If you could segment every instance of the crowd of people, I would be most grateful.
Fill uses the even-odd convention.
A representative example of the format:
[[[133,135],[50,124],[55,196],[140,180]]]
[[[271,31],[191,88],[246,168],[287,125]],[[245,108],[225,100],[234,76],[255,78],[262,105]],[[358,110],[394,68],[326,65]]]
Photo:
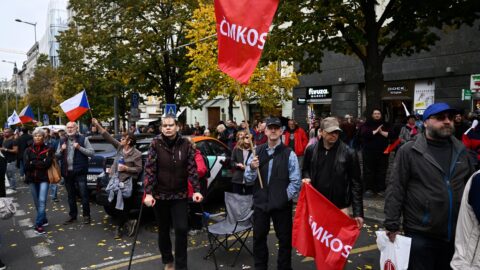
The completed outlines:
[[[363,199],[375,196],[385,199],[385,229],[391,241],[401,232],[412,238],[409,269],[465,269],[480,267],[480,227],[480,174],[474,173],[480,161],[480,131],[476,114],[469,114],[465,120],[461,113],[444,103],[437,103],[428,107],[422,116],[410,115],[394,124],[386,122],[380,109],[372,110],[366,120],[356,119],[351,116],[315,119],[307,131],[291,119],[284,121],[275,117],[255,121],[251,126],[243,120],[238,126],[233,120],[219,123],[213,132],[197,123],[186,131],[173,116],[164,116],[159,129],[143,130],[156,134],[149,148],[146,163],[142,167],[141,154],[135,147],[138,128],[131,126],[118,141],[93,118],[91,135],[100,134],[117,149],[108,184],[109,200],[118,212],[114,237],[122,237],[124,225],[132,229],[137,222],[128,220],[129,207],[132,185],[144,169],[145,206],[153,208],[159,228],[158,243],[165,269],[187,269],[187,239],[189,227],[199,230],[203,224],[198,219],[202,210],[198,206],[205,196],[207,168],[205,158],[185,135],[215,137],[231,149],[232,192],[244,195],[253,195],[253,245],[255,269],[268,269],[269,252],[267,241],[272,220],[278,243],[277,269],[291,269],[293,199],[298,195],[302,184],[310,184],[344,213],[352,216],[360,229],[364,224]],[[65,226],[76,222],[78,214],[76,195],[80,194],[82,209],[82,222],[87,224],[91,222],[87,188],[88,159],[95,154],[87,136],[81,135],[75,122],[68,122],[65,132],[51,132],[47,129],[35,129],[32,134],[24,127],[18,135],[11,129],[4,129],[1,143],[0,196],[13,195],[16,191],[17,179],[28,183],[37,212],[34,230],[44,235],[48,220],[45,212],[49,190],[53,201],[57,201],[57,184],[50,184],[47,172],[55,158],[59,161],[70,210]],[[170,233],[171,226],[175,233],[175,251],[173,254]],[[395,155],[393,163],[389,162],[389,154]],[[5,175],[10,187],[5,190]]]

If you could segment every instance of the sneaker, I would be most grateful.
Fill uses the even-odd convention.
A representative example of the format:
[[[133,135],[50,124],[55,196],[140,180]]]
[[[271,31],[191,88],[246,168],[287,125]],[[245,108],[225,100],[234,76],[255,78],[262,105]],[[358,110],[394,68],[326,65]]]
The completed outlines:
[[[7,195],[9,195],[17,193],[18,192],[14,189],[7,189],[6,192]]]
[[[76,222],[77,219],[72,217],[71,217],[62,224],[64,225],[69,225],[75,222]]]
[[[34,230],[37,234],[41,235],[46,233],[45,232],[42,226],[38,226],[34,228]]]
[[[385,196],[385,191],[381,191],[377,193],[378,196],[384,198]]]
[[[195,236],[201,232],[201,230],[197,230],[193,229],[195,230],[191,230],[187,233],[191,236]]]
[[[83,224],[90,224],[91,223],[91,219],[90,216],[86,216],[84,217],[83,218]]]
[[[126,231],[128,236],[130,237],[134,235],[137,223],[137,221],[136,219],[132,219],[132,220],[127,221],[126,226]]]
[[[47,227],[49,225],[48,220],[45,220],[43,224],[42,223],[42,227]]]
[[[57,198],[53,198],[52,201],[55,202],[59,202],[59,199]]]
[[[0,260],[0,270],[5,270],[7,268],[5,264]]]

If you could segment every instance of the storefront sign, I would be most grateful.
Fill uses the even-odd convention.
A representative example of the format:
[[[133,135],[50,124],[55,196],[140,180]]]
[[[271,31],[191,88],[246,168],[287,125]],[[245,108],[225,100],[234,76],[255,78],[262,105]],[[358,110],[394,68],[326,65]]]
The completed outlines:
[[[297,105],[305,105],[306,103],[306,98],[297,98]]]
[[[480,74],[474,74],[472,75],[471,76],[471,84],[470,89],[476,92],[480,91]]]
[[[472,91],[469,89],[462,89],[462,100],[471,100],[472,98]]]
[[[434,103],[435,87],[435,83],[432,81],[417,81],[416,83],[415,81],[414,100],[414,111],[418,113],[419,110],[424,110],[430,105]]]
[[[332,95],[331,86],[320,86],[318,87],[313,87],[307,88],[306,97],[307,101],[309,101],[317,99],[331,99],[332,97]]]
[[[405,86],[403,85],[401,86],[387,86],[387,92],[391,95],[400,95],[405,94],[408,90],[409,89]]]

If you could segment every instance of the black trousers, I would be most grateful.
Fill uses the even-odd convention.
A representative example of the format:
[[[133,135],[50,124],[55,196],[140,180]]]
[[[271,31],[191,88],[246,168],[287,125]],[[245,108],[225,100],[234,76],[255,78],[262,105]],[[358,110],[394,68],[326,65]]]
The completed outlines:
[[[266,212],[256,207],[254,209],[253,242],[253,248],[255,268],[257,270],[264,270],[269,269],[268,264],[269,254],[267,242],[267,237],[270,230],[270,219],[272,219],[276,236],[278,240],[279,246],[277,261],[277,270],[292,270],[291,262],[292,240],[292,203],[289,203],[288,206],[281,210],[274,210]]]
[[[0,197],[6,197],[5,177],[6,172],[6,168],[7,164],[5,159],[0,157]]]
[[[388,169],[388,160],[389,156],[383,153],[383,151],[371,150],[363,150],[363,160],[364,176],[365,190],[370,190],[377,193],[378,192],[385,191],[386,185],[385,186],[387,167]]]
[[[411,237],[412,239],[408,269],[423,270],[451,270],[450,263],[454,254],[454,242],[447,242],[437,239],[427,237],[417,233],[406,233],[406,236]]]
[[[72,172],[68,171],[68,176],[64,177],[65,181],[65,186],[67,191],[68,197],[69,208],[70,208],[69,214],[71,218],[77,218],[78,212],[76,198],[77,191],[80,194],[82,206],[83,217],[90,217],[89,195],[87,185],[87,174],[80,175],[76,175]]]
[[[116,225],[120,227],[122,226],[128,221],[129,217],[130,211],[132,208],[133,201],[132,201],[133,196],[132,196],[128,198],[123,198],[124,204],[124,208],[123,210],[119,210],[115,208],[116,205],[117,195],[115,195],[113,200],[109,203],[110,208],[112,209],[115,214],[113,220]]]
[[[154,209],[156,220],[159,227],[158,241],[163,263],[166,264],[175,262],[175,270],[183,270],[188,269],[187,264],[187,244],[188,222],[188,204],[187,199],[180,199],[178,200],[157,200]],[[172,253],[172,243],[170,237],[170,224],[172,224],[175,231],[175,260]]]

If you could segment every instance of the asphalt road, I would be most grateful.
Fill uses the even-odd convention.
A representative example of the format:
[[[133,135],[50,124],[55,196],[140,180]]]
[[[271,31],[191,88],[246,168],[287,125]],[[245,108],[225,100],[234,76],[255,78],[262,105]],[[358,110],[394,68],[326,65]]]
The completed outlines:
[[[133,238],[127,237],[117,240],[113,238],[114,228],[109,217],[105,213],[102,207],[92,202],[91,206],[92,222],[89,226],[78,222],[67,226],[61,225],[68,216],[68,206],[64,186],[59,189],[60,203],[48,201],[47,214],[50,225],[45,228],[47,234],[39,236],[35,234],[31,227],[35,218],[35,212],[32,199],[28,187],[20,187],[18,194],[14,195],[18,208],[16,216],[12,219],[0,221],[0,232],[1,238],[0,259],[11,269],[40,269],[44,270],[75,269],[89,270],[98,269],[127,269]],[[152,217],[143,220],[135,251],[132,269],[163,269],[158,249],[156,229]],[[373,222],[367,221],[361,235],[352,251],[345,269],[378,269],[379,253],[375,244],[374,231],[378,229],[378,225]],[[209,243],[205,232],[189,238],[189,269],[214,269],[213,261],[203,259],[208,249]],[[234,258],[234,252],[216,252],[218,263],[220,269],[253,269],[253,259],[247,252],[242,251],[235,267],[230,266]],[[314,261],[310,258],[306,258],[293,252],[293,269],[315,269]],[[270,269],[276,269],[276,238],[272,229],[269,236],[270,264]],[[252,247],[252,239],[250,236],[247,241],[247,246]]]

